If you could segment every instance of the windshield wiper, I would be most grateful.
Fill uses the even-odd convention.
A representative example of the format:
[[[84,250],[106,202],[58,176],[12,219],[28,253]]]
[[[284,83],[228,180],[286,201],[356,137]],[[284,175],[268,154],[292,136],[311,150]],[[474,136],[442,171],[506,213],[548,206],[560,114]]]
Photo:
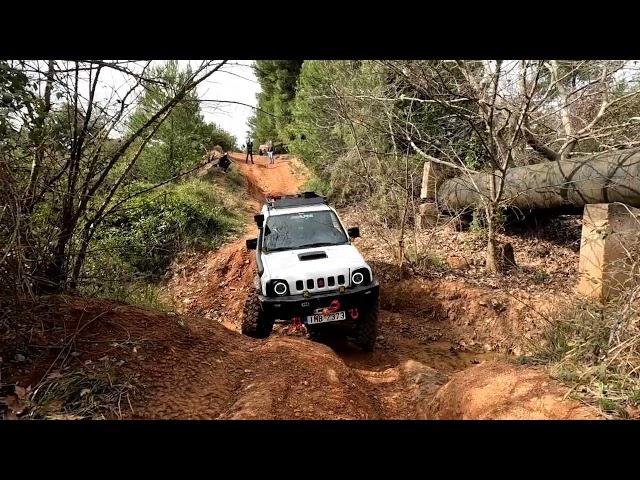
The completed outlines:
[[[297,247],[276,247],[278,248],[265,249],[266,254],[267,253],[279,251],[282,251],[294,249]]]
[[[328,246],[340,245],[342,243],[324,242],[320,242],[318,243],[305,244],[294,247],[297,249],[308,248],[310,248]]]
[[[312,248],[326,246],[332,246],[345,244],[346,242],[337,243],[329,242],[320,242],[316,243],[306,244],[301,245],[289,246],[278,247],[264,250],[267,253],[281,251],[292,250],[296,250],[306,248]]]

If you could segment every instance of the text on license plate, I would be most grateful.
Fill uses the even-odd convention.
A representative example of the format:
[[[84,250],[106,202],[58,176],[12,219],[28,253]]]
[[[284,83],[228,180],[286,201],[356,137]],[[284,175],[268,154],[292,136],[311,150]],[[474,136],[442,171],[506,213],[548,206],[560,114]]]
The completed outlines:
[[[311,315],[306,317],[306,324],[315,324],[335,321],[346,320],[346,315],[345,311],[340,311],[338,312],[332,313],[328,315]]]

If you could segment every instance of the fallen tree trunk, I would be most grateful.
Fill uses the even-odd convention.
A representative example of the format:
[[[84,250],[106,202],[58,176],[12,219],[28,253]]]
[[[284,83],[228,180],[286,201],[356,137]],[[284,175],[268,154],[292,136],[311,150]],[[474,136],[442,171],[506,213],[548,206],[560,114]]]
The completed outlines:
[[[551,209],[570,207],[582,207],[586,204],[620,202],[640,208],[640,149],[615,151],[590,156],[512,168],[506,172],[504,193],[502,197],[504,206],[514,207],[524,210]],[[481,205],[483,199],[489,199],[491,174],[485,173],[459,176],[445,181],[437,187],[437,202],[440,209],[451,211],[457,211]]]

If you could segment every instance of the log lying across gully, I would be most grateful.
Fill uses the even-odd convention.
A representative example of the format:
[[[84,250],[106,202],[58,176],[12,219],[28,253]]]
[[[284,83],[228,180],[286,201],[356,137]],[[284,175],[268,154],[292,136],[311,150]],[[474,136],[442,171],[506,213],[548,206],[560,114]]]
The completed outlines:
[[[554,209],[561,209],[569,207],[582,207],[587,204],[620,202],[640,208],[640,149],[607,152],[591,156],[548,162],[509,169],[506,174],[503,198],[505,205],[525,210]],[[484,173],[460,176],[444,181],[437,189],[437,202],[440,209],[454,211],[471,208],[482,203],[482,198],[488,198],[491,175]]]

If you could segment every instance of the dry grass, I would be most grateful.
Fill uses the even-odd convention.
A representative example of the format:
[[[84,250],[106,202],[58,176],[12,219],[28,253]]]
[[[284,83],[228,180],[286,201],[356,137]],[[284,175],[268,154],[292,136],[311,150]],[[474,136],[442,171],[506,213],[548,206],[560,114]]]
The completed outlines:
[[[638,300],[640,288],[630,290],[616,301],[603,306],[595,303],[579,302],[564,310],[547,329],[543,343],[530,361],[549,364],[552,376],[571,386],[571,396],[598,406],[603,414],[612,417],[637,418],[640,405],[640,316]]]
[[[144,327],[138,327],[143,310],[103,301],[89,300],[76,297],[40,297],[37,301],[25,300],[19,309],[9,311],[9,328],[0,330],[0,336],[10,340],[0,351],[0,356],[8,360],[3,369],[0,384],[8,408],[5,414],[7,418],[36,419],[91,419],[120,418],[129,414],[134,398],[143,391],[139,374],[129,367],[131,353],[135,354],[139,348],[145,348],[148,340],[144,334]]]
[[[610,278],[613,296],[606,304],[579,302],[569,309],[548,328],[545,345],[540,349],[540,358],[550,363],[553,375],[571,385],[573,394],[584,400],[597,405],[606,416],[640,419],[640,253],[636,238],[631,237],[625,247],[625,256],[611,264],[614,271]]]
[[[437,254],[426,248],[419,248],[417,252],[413,249],[406,249],[405,256],[406,264],[411,268],[413,272],[422,275],[426,275],[435,271],[440,272],[444,272],[449,270],[447,263]]]
[[[56,372],[49,375],[28,397],[28,413],[25,418],[36,419],[104,419],[110,417],[122,418],[123,410],[128,409],[132,411],[131,399],[138,391],[139,387],[134,376],[125,377],[108,368],[98,372],[82,369],[63,373]]]

